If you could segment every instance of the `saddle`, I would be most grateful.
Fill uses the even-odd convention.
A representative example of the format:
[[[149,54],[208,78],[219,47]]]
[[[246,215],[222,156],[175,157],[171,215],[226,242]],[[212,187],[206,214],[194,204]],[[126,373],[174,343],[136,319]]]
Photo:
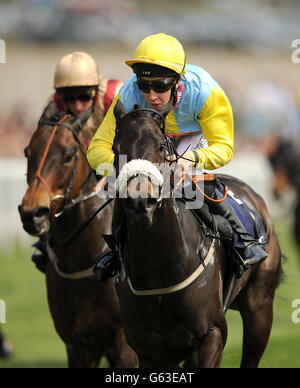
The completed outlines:
[[[226,219],[222,216],[213,213],[208,205],[202,200],[201,208],[196,208],[191,205],[197,196],[196,193],[192,199],[191,195],[185,196],[186,188],[191,184],[195,193],[199,192],[201,196],[209,201],[220,203],[226,201],[233,210],[248,234],[255,240],[258,241],[262,248],[266,249],[267,238],[265,229],[262,218],[254,209],[249,207],[242,198],[239,197],[219,180],[217,180],[216,189],[218,199],[210,198],[202,189],[200,184],[204,181],[216,181],[215,174],[205,174],[203,175],[194,175],[192,176],[186,175],[182,182],[182,186],[178,188],[183,194],[182,199],[187,205],[201,224],[203,224],[212,230],[208,235],[212,235],[217,238],[220,234],[220,240],[223,240],[228,250],[228,254],[233,257],[236,256],[235,248],[241,248],[240,236],[231,227]]]

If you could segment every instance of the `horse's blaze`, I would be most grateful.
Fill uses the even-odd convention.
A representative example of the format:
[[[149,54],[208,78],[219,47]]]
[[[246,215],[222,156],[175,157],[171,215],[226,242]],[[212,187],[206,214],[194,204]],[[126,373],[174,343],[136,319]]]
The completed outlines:
[[[50,198],[48,193],[45,187],[40,183],[42,182],[34,181],[28,188],[26,193],[22,200],[22,205],[25,211],[29,211],[34,209],[38,207],[46,207],[50,209]]]

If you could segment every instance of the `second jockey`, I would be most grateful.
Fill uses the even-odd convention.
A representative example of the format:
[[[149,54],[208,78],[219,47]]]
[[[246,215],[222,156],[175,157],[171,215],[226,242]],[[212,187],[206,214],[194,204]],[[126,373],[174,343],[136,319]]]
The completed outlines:
[[[54,86],[55,92],[51,96],[48,103],[52,100],[55,101],[58,110],[72,115],[77,116],[93,107],[92,114],[85,124],[82,130],[86,142],[85,146],[87,148],[92,137],[102,122],[112,102],[123,84],[122,82],[114,79],[107,79],[103,78],[95,61],[90,55],[84,52],[73,52],[60,59],[56,67],[54,78]],[[34,245],[36,249],[32,257],[38,268],[44,272],[46,263],[48,259],[45,244],[47,236],[41,236],[40,240]]]

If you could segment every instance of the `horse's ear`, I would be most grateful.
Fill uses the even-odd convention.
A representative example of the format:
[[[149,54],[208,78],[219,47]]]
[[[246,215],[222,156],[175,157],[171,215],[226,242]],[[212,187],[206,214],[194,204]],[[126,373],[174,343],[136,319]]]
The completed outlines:
[[[164,117],[165,119],[168,114],[173,108],[173,99],[172,96],[168,103],[164,106],[156,110]]]
[[[125,108],[123,104],[120,100],[118,100],[114,108],[114,113],[116,120],[117,126],[118,126],[121,120],[124,116],[126,113]]]
[[[48,104],[44,110],[44,111],[41,117],[40,121],[48,121],[52,119],[55,115],[57,112],[58,114],[58,109],[55,101],[51,100],[49,104]]]
[[[94,108],[93,106],[88,109],[88,110],[81,113],[76,119],[73,126],[76,130],[80,131],[84,125],[93,113]]]

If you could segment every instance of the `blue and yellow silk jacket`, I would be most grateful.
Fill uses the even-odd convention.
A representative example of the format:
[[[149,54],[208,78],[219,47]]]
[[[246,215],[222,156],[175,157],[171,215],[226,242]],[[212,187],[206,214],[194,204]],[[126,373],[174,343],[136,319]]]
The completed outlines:
[[[208,147],[204,149],[196,149],[199,157],[199,167],[209,170],[220,168],[230,162],[233,156],[234,136],[234,128],[233,115],[231,105],[225,93],[218,84],[206,71],[199,67],[191,65],[186,65],[186,73],[182,76],[178,92],[178,101],[174,108],[166,117],[166,133],[170,136],[178,138],[199,133],[203,133],[208,143]],[[115,135],[116,125],[116,121],[113,113],[116,102],[120,99],[124,105],[126,112],[131,111],[135,104],[139,104],[142,108],[149,107],[141,92],[138,88],[136,80],[136,75],[133,75],[123,86],[113,102],[106,116],[91,142],[88,150],[87,157],[89,162],[93,169],[97,170],[98,166],[102,164],[113,164],[114,158],[112,147]]]

